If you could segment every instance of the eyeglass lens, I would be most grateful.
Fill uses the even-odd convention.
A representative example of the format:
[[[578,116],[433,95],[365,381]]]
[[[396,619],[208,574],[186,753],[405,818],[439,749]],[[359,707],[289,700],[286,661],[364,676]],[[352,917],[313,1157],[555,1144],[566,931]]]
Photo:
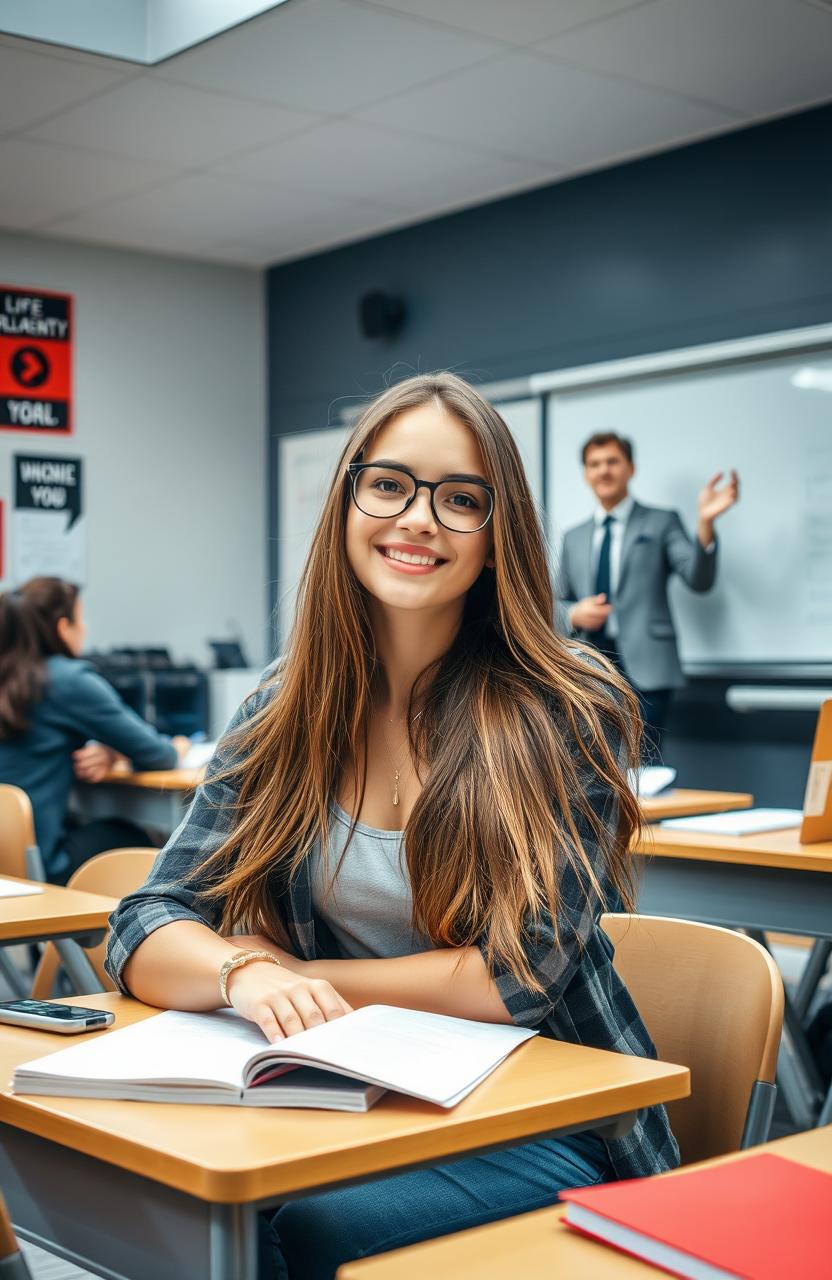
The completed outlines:
[[[414,496],[415,482],[409,475],[382,467],[368,466],[360,471],[355,480],[354,491],[356,504],[366,514],[381,518],[398,516]],[[473,532],[482,527],[490,516],[492,505],[490,493],[479,484],[468,482],[447,481],[439,485],[434,493],[434,506],[437,517],[445,527],[458,532]]]

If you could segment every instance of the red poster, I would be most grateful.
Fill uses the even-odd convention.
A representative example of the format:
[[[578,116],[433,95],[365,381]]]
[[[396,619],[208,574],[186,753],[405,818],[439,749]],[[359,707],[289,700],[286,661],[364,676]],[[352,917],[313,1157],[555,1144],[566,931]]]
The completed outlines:
[[[0,285],[0,430],[23,431],[49,435],[72,435],[72,380],[73,296],[13,285]]]

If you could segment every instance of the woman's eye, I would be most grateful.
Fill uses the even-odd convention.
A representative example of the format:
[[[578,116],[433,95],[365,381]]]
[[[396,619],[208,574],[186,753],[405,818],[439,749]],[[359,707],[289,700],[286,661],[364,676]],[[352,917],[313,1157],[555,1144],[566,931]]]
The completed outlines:
[[[447,501],[450,505],[466,509],[475,510],[478,508],[479,504],[472,495],[464,493],[457,493],[450,496]]]
[[[374,482],[373,488],[382,493],[389,494],[394,494],[401,491],[401,486],[395,481],[391,479],[381,479]]]

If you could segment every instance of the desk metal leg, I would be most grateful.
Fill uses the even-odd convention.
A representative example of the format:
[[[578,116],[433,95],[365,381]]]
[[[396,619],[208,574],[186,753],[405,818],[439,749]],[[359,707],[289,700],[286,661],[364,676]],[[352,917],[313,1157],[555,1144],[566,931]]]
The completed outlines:
[[[792,1001],[793,1007],[797,1015],[801,1020],[805,1019],[818,986],[825,973],[832,949],[832,942],[825,940],[821,940],[814,943],[805,968]]]
[[[8,955],[5,949],[0,946],[0,974],[9,986],[14,997],[19,998],[26,998],[29,994],[29,986]]]
[[[97,974],[81,946],[73,939],[54,939],[54,943],[63,965],[77,994],[84,995],[100,993],[105,990]]]
[[[788,992],[784,990],[784,1012],[783,1039],[778,1059],[778,1074],[785,1102],[795,1124],[802,1128],[812,1127],[823,1096],[823,1085],[800,1019],[797,1014]],[[770,952],[770,948],[765,934],[757,929],[746,929],[747,934]]]
[[[257,1272],[257,1214],[252,1205],[212,1205],[210,1211],[210,1280],[255,1280]]]

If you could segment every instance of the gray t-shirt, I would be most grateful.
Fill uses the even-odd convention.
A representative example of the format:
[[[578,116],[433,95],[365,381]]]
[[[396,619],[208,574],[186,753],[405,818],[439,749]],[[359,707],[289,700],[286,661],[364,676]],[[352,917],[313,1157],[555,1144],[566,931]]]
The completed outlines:
[[[387,958],[429,950],[434,944],[411,928],[412,897],[405,856],[402,832],[380,830],[358,822],[342,865],[335,873],[348,839],[352,819],[332,801],[329,850],[325,862],[318,840],[312,847],[309,858],[312,899],[315,912],[330,928],[344,958]]]

